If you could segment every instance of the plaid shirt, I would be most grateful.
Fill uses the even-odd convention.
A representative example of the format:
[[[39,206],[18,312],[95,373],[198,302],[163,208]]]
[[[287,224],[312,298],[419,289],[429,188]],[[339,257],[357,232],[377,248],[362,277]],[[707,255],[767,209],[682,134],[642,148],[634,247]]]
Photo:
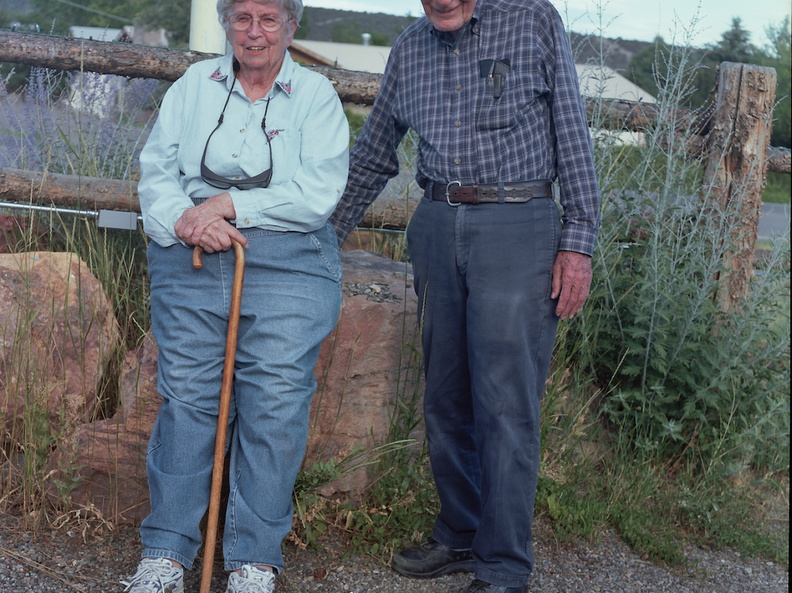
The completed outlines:
[[[350,155],[351,163],[347,189],[332,219],[342,242],[399,168],[396,147],[410,127],[419,135],[416,181],[423,187],[429,181],[445,184],[455,180],[466,184],[512,182],[546,179],[558,180],[564,223],[560,249],[592,255],[598,226],[598,191],[591,151],[591,142],[573,58],[560,15],[547,0],[478,0],[471,20],[456,37],[436,30],[424,16],[409,26],[393,46],[379,93],[365,127]],[[480,62],[487,60],[509,61],[501,97],[495,98],[494,79],[481,74]]]

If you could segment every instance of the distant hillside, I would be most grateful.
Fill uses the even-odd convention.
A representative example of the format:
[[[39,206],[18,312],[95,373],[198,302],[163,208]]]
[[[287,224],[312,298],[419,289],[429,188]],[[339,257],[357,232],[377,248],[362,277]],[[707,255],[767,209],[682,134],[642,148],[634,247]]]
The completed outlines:
[[[358,30],[362,33],[379,34],[387,36],[388,41],[387,45],[392,45],[398,36],[415,18],[378,13],[369,13],[312,7],[305,7],[305,39],[320,41],[333,41],[333,32]],[[599,61],[600,52],[604,50],[606,66],[618,71],[626,71],[633,55],[650,44],[645,42],[631,40],[600,38],[582,35],[573,32],[570,36],[577,63],[585,63],[591,60]],[[416,16],[424,14],[420,11]]]
[[[577,63],[586,63],[590,61],[600,62],[600,55],[605,54],[605,65],[617,71],[626,71],[633,56],[651,44],[643,41],[605,38],[583,35],[573,32],[569,36],[574,55]]]
[[[391,46],[402,31],[415,19],[402,16],[397,16],[381,13],[367,13],[315,7],[305,7],[303,22],[307,34],[304,38],[317,41],[334,41],[334,32],[354,30],[359,27],[360,33],[381,34],[387,36],[387,45]]]
[[[2,0],[2,8],[6,9],[10,12],[21,14],[27,14],[33,12],[34,7],[33,6],[31,0]]]

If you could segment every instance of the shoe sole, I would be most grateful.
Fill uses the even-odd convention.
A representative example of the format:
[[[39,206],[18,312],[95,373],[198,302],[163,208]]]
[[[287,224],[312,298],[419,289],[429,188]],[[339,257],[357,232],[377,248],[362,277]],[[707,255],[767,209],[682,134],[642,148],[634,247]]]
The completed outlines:
[[[406,568],[397,566],[392,564],[392,568],[401,575],[416,579],[430,579],[449,574],[464,572],[472,573],[475,569],[475,564],[473,559],[446,564],[431,572],[414,572]]]

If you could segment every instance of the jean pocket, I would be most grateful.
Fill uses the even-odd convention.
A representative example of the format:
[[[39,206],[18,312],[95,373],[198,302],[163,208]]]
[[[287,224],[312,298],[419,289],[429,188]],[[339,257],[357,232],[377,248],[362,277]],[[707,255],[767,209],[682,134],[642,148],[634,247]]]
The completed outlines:
[[[148,446],[146,455],[148,457],[154,454],[162,445],[161,441],[156,441],[158,442],[150,442]]]
[[[308,234],[311,241],[322,264],[330,276],[339,285],[342,281],[343,274],[337,238],[335,231],[331,224],[327,223],[323,228]]]

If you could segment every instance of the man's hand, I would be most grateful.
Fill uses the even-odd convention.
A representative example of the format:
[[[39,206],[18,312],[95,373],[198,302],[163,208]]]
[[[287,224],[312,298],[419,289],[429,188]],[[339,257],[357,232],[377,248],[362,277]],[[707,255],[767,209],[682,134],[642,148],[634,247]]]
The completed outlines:
[[[199,246],[207,253],[230,249],[233,239],[244,247],[248,247],[247,238],[225,220],[237,218],[231,197],[227,192],[215,196],[196,206],[186,209],[175,225],[174,229],[177,236],[188,245]]]
[[[552,279],[551,298],[558,299],[556,310],[556,315],[562,319],[571,318],[581,310],[589,294],[592,277],[591,258],[585,254],[569,251],[559,251],[553,266]]]

